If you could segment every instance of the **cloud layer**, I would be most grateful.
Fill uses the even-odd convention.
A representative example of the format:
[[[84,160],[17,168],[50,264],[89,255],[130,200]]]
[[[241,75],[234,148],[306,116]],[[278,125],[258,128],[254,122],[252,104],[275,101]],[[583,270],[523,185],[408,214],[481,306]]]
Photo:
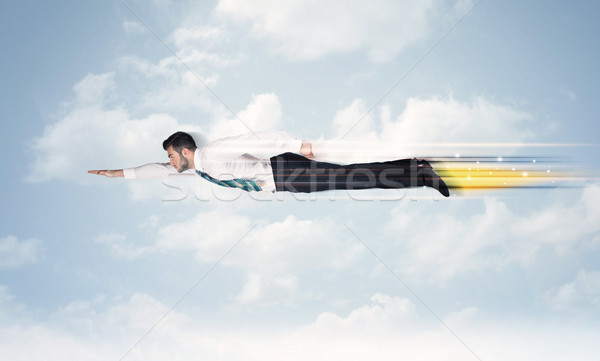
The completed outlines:
[[[543,210],[521,214],[504,202],[494,198],[485,198],[483,211],[462,214],[464,210],[458,209],[446,214],[429,214],[427,208],[422,208],[418,211],[405,202],[394,209],[386,232],[403,235],[396,240],[397,250],[393,253],[399,255],[398,264],[402,271],[415,276],[436,279],[441,281],[450,279],[460,274],[490,270],[500,271],[514,266],[527,267],[533,265],[541,253],[549,250],[557,257],[563,257],[582,250],[592,250],[599,245],[600,237],[600,225],[590,220],[598,215],[600,200],[600,187],[592,184],[583,190],[580,200],[568,205],[558,203],[548,206]],[[430,228],[430,224],[436,224],[435,228]]]
[[[43,243],[41,240],[32,238],[30,239],[20,240],[14,236],[8,236],[0,239],[0,269],[14,269],[22,267],[26,265],[36,263],[44,251]]]
[[[282,2],[278,1],[262,1],[250,3],[239,0],[220,0],[216,8],[216,15],[236,23],[249,24],[255,37],[267,39],[275,49],[291,59],[304,61],[311,60],[332,54],[345,53],[362,50],[366,51],[370,60],[377,62],[387,61],[409,46],[440,30],[439,23],[447,17],[459,14],[457,7],[435,0],[420,1],[406,0],[393,2],[381,0],[367,2],[355,0],[349,1],[302,1],[298,0]]]
[[[328,360],[332,359],[363,360],[367,358],[382,360],[398,360],[398,355],[415,360],[450,360],[475,358],[474,354],[483,359],[529,359],[542,356],[545,360],[560,360],[570,356],[579,360],[595,360],[598,350],[593,334],[599,330],[538,325],[534,327],[525,323],[515,323],[490,319],[473,308],[460,309],[443,317],[446,325],[453,331],[454,335],[407,299],[379,293],[347,313],[324,312],[298,326],[279,330],[252,332],[242,329],[216,329],[210,324],[174,310],[148,334],[146,334],[170,308],[145,293],[136,293],[125,299],[110,299],[101,295],[89,301],[75,301],[55,311],[46,323],[26,323],[4,322],[0,329],[0,358],[15,360],[29,360],[33,359],[62,360],[66,357],[81,360],[119,359],[125,356],[125,360],[162,360],[166,359],[195,360],[199,357],[224,360],[280,360],[283,354],[288,360]],[[576,349],[562,346],[578,344]]]

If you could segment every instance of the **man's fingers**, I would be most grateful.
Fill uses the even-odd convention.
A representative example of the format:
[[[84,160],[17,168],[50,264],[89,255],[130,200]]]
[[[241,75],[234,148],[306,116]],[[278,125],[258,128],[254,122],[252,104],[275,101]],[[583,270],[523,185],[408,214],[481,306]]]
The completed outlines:
[[[101,175],[106,175],[106,170],[89,170],[88,173],[92,174]]]

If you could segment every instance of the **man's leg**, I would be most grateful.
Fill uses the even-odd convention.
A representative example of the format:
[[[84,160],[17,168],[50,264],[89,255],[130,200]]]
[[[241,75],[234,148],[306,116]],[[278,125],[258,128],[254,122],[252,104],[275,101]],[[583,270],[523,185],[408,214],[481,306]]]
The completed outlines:
[[[304,193],[338,189],[363,189],[378,188],[393,189],[423,186],[433,187],[445,196],[449,195],[448,189],[441,178],[437,175],[426,161],[414,159],[406,159],[383,162],[361,163],[342,165],[331,163],[314,161],[294,153],[285,153],[271,158],[271,164],[277,191],[302,192]]]

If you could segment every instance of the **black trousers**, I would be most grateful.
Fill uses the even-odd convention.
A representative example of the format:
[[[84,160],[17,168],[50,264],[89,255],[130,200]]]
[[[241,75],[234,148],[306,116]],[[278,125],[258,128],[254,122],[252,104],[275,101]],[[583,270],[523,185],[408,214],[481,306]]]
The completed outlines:
[[[306,193],[338,189],[361,189],[378,188],[393,189],[423,186],[423,179],[420,175],[420,161],[416,159],[405,159],[383,162],[361,163],[344,165],[315,161],[294,153],[283,153],[270,159],[277,191],[284,191],[302,193]]]

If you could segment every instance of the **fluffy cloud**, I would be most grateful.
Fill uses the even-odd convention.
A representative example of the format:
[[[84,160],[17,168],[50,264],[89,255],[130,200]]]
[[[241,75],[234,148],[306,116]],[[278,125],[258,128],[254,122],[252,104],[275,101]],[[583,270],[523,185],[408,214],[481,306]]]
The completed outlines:
[[[84,183],[90,179],[85,172],[90,169],[111,169],[147,163],[154,159],[159,161],[164,158],[160,145],[165,135],[180,129],[196,130],[197,128],[180,124],[171,116],[164,114],[154,114],[142,119],[134,119],[123,109],[119,107],[111,108],[106,106],[107,99],[115,95],[112,91],[115,85],[113,74],[94,75],[90,74],[75,86],[76,99],[75,103],[65,116],[45,128],[43,135],[33,140],[32,148],[34,159],[30,166],[31,172],[27,180],[39,182],[55,179],[66,180]]]
[[[367,113],[366,105],[362,99],[355,99],[352,104],[336,112],[333,120],[334,136],[337,138],[343,138],[349,130],[353,131],[347,135],[353,134],[349,139],[358,139],[368,141],[378,140],[378,136],[375,130],[375,121],[372,113]]]
[[[600,217],[600,185],[593,184],[588,186],[584,189],[578,202],[572,205],[566,205],[562,202],[557,202],[540,211],[534,213],[529,216],[515,220],[514,231],[532,236],[532,247],[536,248],[543,244],[551,245],[560,256],[569,252],[577,242],[584,240],[588,246],[597,246],[600,242],[600,225],[597,221]]]
[[[217,139],[229,136],[254,132],[260,132],[277,130],[281,126],[282,112],[281,105],[277,95],[273,93],[254,95],[251,103],[235,117],[230,114],[224,115],[224,118],[216,120],[212,125],[209,132],[211,139]]]
[[[129,260],[155,252],[191,252],[199,262],[212,264],[218,262],[237,242],[241,241],[232,253],[222,260],[221,266],[230,267],[244,271],[245,284],[235,298],[238,305],[269,305],[279,303],[292,303],[301,299],[312,298],[316,296],[305,289],[304,279],[310,279],[323,272],[338,272],[346,269],[357,262],[364,251],[361,245],[344,236],[347,232],[338,224],[330,220],[302,220],[289,216],[282,220],[269,223],[263,220],[253,227],[251,218],[231,212],[213,211],[199,213],[187,220],[157,227],[155,244],[148,246],[139,246],[127,241],[127,236],[123,234],[104,234],[96,237],[95,242],[105,245],[115,257]]]
[[[340,236],[344,230],[339,226],[328,220],[300,220],[290,215],[283,220],[267,224],[260,224],[247,233],[250,228],[251,220],[244,216],[219,212],[212,212],[199,214],[186,221],[172,224],[158,229],[157,248],[163,250],[187,250],[195,252],[197,259],[203,262],[217,262],[234,243],[244,237],[239,246],[221,263],[246,271],[246,282],[237,299],[241,304],[252,303],[269,304],[275,302],[291,302],[294,297],[304,297],[302,290],[298,289],[298,276],[325,269],[332,270],[342,270],[357,261],[363,249],[356,242],[349,243]],[[307,272],[307,264],[311,265]]]
[[[458,142],[463,141],[478,142],[509,142],[514,143],[535,138],[535,133],[527,128],[527,124],[532,120],[532,116],[527,113],[513,109],[508,106],[493,103],[482,97],[477,97],[469,102],[459,102],[451,96],[445,99],[436,97],[428,99],[409,98],[402,114],[395,121],[383,120],[382,125],[383,140],[393,140],[401,143],[422,142]]]
[[[470,101],[459,101],[450,96],[446,97],[418,98],[409,98],[401,114],[394,118],[390,105],[385,105],[370,112],[363,100],[357,99],[337,112],[334,117],[332,127],[334,139],[315,141],[314,150],[317,157],[337,162],[347,163],[355,161],[373,161],[387,159],[463,154],[473,152],[473,148],[468,143],[511,143],[511,147],[489,144],[485,147],[478,147],[476,151],[478,156],[505,154],[511,154],[519,147],[515,143],[536,140],[540,135],[528,130],[533,120],[531,115],[507,105],[498,104],[479,96]]]
[[[320,333],[342,336],[352,335],[357,336],[361,334],[368,335],[387,333],[416,327],[416,318],[415,305],[407,299],[399,297],[392,297],[388,295],[377,293],[371,297],[371,304],[362,306],[353,310],[345,317],[341,317],[331,312],[324,312],[319,315],[314,323],[303,330],[309,333],[317,331]]]
[[[221,17],[239,23],[250,23],[254,37],[268,39],[277,50],[294,60],[310,60],[331,54],[365,50],[372,61],[380,62],[388,60],[409,46],[440,30],[440,21],[446,16],[462,14],[464,10],[436,0],[418,1],[413,0],[395,1],[379,0],[367,2],[358,0],[348,1],[335,0],[331,1],[260,1],[251,3],[239,0],[220,0],[216,8],[216,14]]]
[[[125,234],[113,233],[108,234],[102,234],[94,238],[94,242],[106,245],[114,257],[121,258],[128,260],[131,260],[150,253],[153,251],[153,247],[143,246],[139,247],[132,243],[127,241],[127,237]]]
[[[3,324],[0,328],[0,355],[1,359],[22,360],[42,359],[49,360],[58,360],[68,358],[75,358],[79,360],[96,360],[119,359],[163,316],[168,312],[169,308],[146,294],[137,293],[126,299],[108,299],[104,296],[100,295],[92,300],[80,300],[74,301],[50,314],[46,322],[40,323],[28,322],[21,320],[12,320]],[[158,338],[165,338],[171,341],[175,341],[190,320],[188,316],[173,311],[147,339],[151,343]],[[134,350],[127,356],[131,359],[148,359],[152,357],[159,359],[167,359],[172,351],[166,345],[159,350],[154,347],[147,349],[141,347]]]
[[[399,263],[403,271],[415,275],[423,275],[439,280],[447,280],[458,274],[474,271],[481,272],[488,269],[501,270],[513,265],[527,266],[533,263],[541,250],[551,250],[558,258],[579,250],[589,250],[597,246],[600,239],[600,226],[596,220],[598,216],[600,200],[600,186],[590,185],[583,191],[580,199],[571,205],[555,204],[540,210],[522,215],[518,215],[505,203],[497,199],[489,198],[484,199],[484,209],[469,216],[460,216],[466,211],[457,206],[444,214],[428,212],[426,208],[416,209],[406,202],[396,207],[386,230],[390,234],[403,234],[396,242],[397,250],[395,254],[401,255]]]
[[[169,37],[172,42],[180,49],[196,47],[213,43],[223,41],[226,35],[226,31],[223,27],[205,26],[197,26],[190,25],[181,27],[174,30]]]
[[[3,324],[7,324],[14,319],[18,319],[22,314],[24,307],[21,305],[16,304],[14,296],[10,292],[9,287],[0,284],[0,319]]]
[[[407,299],[383,294],[376,294],[365,304],[359,304],[344,315],[326,311],[298,326],[273,329],[224,328],[201,320],[196,320],[178,310],[173,310],[155,327],[156,322],[169,311],[169,307],[147,294],[137,293],[125,299],[100,296],[90,300],[78,300],[60,308],[44,323],[3,323],[0,327],[0,355],[1,359],[22,360],[40,359],[51,360],[63,360],[68,357],[83,360],[120,359],[135,345],[124,360],[162,360],[166,359],[197,360],[199,355],[208,359],[231,360],[280,360],[283,354],[288,360],[329,360],[333,359],[358,360],[373,358],[380,360],[397,360],[399,355],[410,360],[450,360],[476,358],[473,354],[445,328],[426,314],[421,314],[420,309]],[[560,360],[572,357],[579,360],[595,360],[597,356],[597,328],[553,326],[520,322],[491,320],[481,313],[476,322],[464,322],[465,317],[471,319],[476,310],[469,308],[455,311],[443,320],[481,359],[530,359],[541,357],[546,360]],[[143,340],[136,344],[144,334]]]
[[[21,267],[30,264],[36,263],[44,250],[43,244],[42,240],[34,239],[19,240],[16,236],[8,236],[4,238],[0,238],[0,269],[12,269]]]
[[[199,213],[185,221],[169,224],[158,229],[156,243],[159,248],[165,250],[176,250],[195,251],[197,259],[203,262],[212,262],[218,260],[234,242],[242,238],[250,228],[250,219],[240,215],[212,212],[208,213]]]
[[[559,287],[547,291],[543,296],[544,301],[553,308],[558,310],[575,309],[582,309],[591,308],[596,309],[600,304],[600,271],[589,271],[581,269],[574,280]]]
[[[448,95],[448,98],[434,97],[429,99],[409,98],[403,111],[396,119],[392,119],[389,106],[382,106],[381,111],[381,123],[375,123],[372,112],[365,116],[367,109],[363,101],[359,99],[337,113],[334,120],[334,135],[339,138],[350,139],[374,138],[373,132],[380,128],[379,140],[402,144],[419,143],[474,142],[480,143],[489,142],[509,142],[514,143],[534,139],[537,135],[526,128],[532,119],[531,115],[504,105],[494,103],[482,97],[476,97],[472,101],[461,102]]]
[[[103,74],[89,74],[73,87],[74,96],[63,105],[54,122],[46,126],[42,134],[31,141],[31,150],[33,154],[28,181],[41,182],[56,179],[86,183],[91,181],[85,170],[96,168],[118,168],[138,165],[166,159],[160,146],[165,137],[177,130],[189,131],[204,136],[210,128],[216,134],[224,134],[227,127],[238,130],[243,124],[237,119],[231,120],[231,112],[217,101],[207,88],[214,88],[219,80],[215,70],[230,66],[237,61],[224,54],[205,51],[206,47],[198,44],[213,41],[221,36],[222,28],[199,28],[192,27],[176,29],[171,36],[177,55],[151,61],[132,55],[121,56],[117,59],[115,71]],[[238,117],[246,119],[250,125],[259,130],[267,130],[280,120],[281,114],[280,104],[274,94],[259,94]],[[143,185],[131,187],[138,198],[143,198],[146,192]],[[181,121],[180,119],[193,119],[194,123]],[[188,66],[182,66],[180,59]]]
[[[54,122],[46,127],[42,135],[32,140],[33,159],[27,179],[32,182],[42,182],[55,179],[86,183],[92,181],[86,171],[90,169],[111,169],[135,166],[152,162],[167,160],[160,144],[168,135],[179,130],[188,131],[204,139],[208,129],[210,139],[248,131],[244,124],[219,107],[203,103],[202,107],[214,113],[216,120],[202,124],[187,124],[179,121],[171,114],[151,112],[159,104],[171,110],[188,97],[200,93],[198,89],[188,92],[184,89],[169,89],[169,85],[144,92],[139,98],[147,98],[140,103],[130,99],[129,105],[138,110],[147,109],[141,113],[150,113],[138,119],[114,100],[121,97],[123,89],[117,90],[116,73],[90,74],[74,86],[74,99],[66,105],[67,111]],[[281,119],[281,107],[275,94],[258,94],[238,116],[254,131],[276,130]],[[145,198],[157,190],[159,184],[149,188],[140,182],[131,188],[135,199]],[[146,75],[151,78],[155,73],[167,77],[172,77],[161,73],[174,70],[157,65],[148,64]],[[141,73],[145,64],[135,64]],[[199,82],[191,78],[190,82],[197,88]],[[193,106],[194,101],[190,100],[186,106]],[[203,95],[194,100],[202,102]],[[153,104],[146,107],[146,101]]]

